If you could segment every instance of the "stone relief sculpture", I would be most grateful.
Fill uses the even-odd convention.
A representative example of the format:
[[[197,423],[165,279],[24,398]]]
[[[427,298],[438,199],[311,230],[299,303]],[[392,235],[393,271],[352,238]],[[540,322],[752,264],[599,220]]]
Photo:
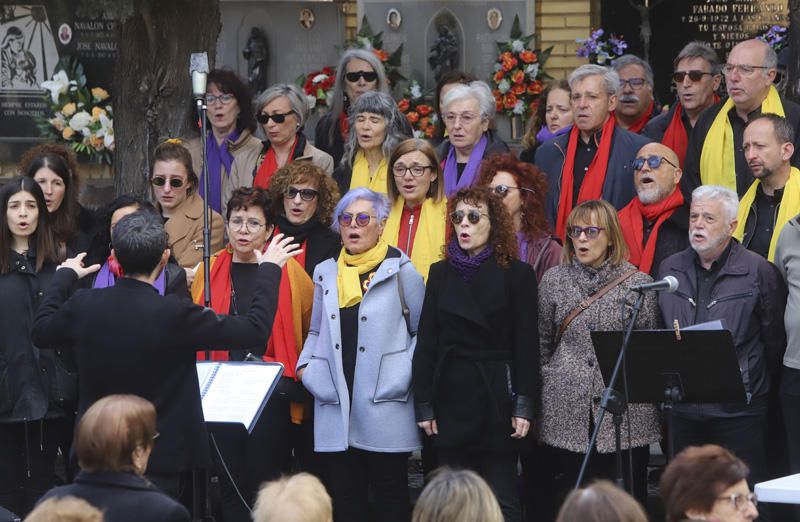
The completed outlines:
[[[260,92],[266,89],[267,85],[267,69],[269,53],[268,52],[268,43],[265,34],[259,28],[253,27],[244,49],[242,52],[243,56],[248,62],[248,83],[254,92]]]

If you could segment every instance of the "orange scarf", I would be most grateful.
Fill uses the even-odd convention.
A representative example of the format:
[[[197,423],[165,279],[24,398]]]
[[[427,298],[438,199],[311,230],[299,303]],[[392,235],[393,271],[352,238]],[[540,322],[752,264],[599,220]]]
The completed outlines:
[[[643,115],[630,126],[627,130],[634,133],[640,133],[643,128],[644,128],[651,118],[655,105],[652,99]]]
[[[229,245],[217,253],[211,262],[210,272],[211,296],[211,308],[218,314],[228,314],[230,310],[231,295],[232,291],[230,274],[233,256],[233,248]],[[193,300],[198,304],[203,304],[204,281],[202,279],[202,265],[198,267],[197,274],[201,278],[196,278],[192,288],[193,292]],[[210,361],[229,361],[229,351],[210,351]],[[197,360],[206,360],[205,352],[198,352]]]
[[[633,199],[629,204],[618,213],[622,232],[629,250],[629,262],[639,268],[641,272],[650,273],[654,257],[658,234],[661,225],[685,202],[681,190],[677,188],[666,198],[658,203],[647,205],[642,204],[638,196]],[[646,244],[643,248],[644,226],[644,219],[655,223]]]
[[[581,186],[576,203],[602,198],[602,192],[608,164],[616,121],[613,113],[611,113],[601,129],[601,136],[596,154],[590,164]],[[580,136],[580,130],[574,125],[570,132],[564,165],[562,171],[562,179],[556,226],[556,234],[564,241],[567,218],[572,210],[574,178],[575,157]],[[595,139],[594,135],[589,139]]]

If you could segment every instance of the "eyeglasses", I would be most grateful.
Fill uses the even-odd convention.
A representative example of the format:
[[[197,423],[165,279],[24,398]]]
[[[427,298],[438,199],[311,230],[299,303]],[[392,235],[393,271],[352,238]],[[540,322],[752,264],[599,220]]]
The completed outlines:
[[[159,432],[155,432],[151,440],[155,441],[156,439],[160,437],[160,433]]]
[[[393,165],[393,172],[394,176],[399,177],[403,177],[407,172],[411,172],[412,176],[419,177],[423,175],[427,169],[431,169],[433,167],[430,165],[417,165],[407,166],[401,163]]]
[[[736,69],[741,75],[748,76],[754,73],[756,69],[770,69],[770,67],[764,66],[747,65],[735,64],[729,64],[727,63],[722,66],[722,72],[726,75],[731,75]]]
[[[447,124],[455,124],[459,118],[463,125],[469,125],[475,121],[480,117],[473,113],[467,112],[459,114],[453,112],[449,112],[444,114],[444,119]]]
[[[662,156],[651,155],[647,157],[638,157],[632,161],[632,166],[635,171],[640,171],[644,166],[646,162],[649,168],[654,170],[659,168],[663,161],[670,165],[676,168],[680,168]]]
[[[318,195],[318,191],[311,189],[298,189],[294,187],[289,187],[284,194],[284,198],[292,200],[295,199],[298,193],[303,201],[310,201],[314,199]]]
[[[751,492],[746,494],[740,493],[732,494],[728,496],[718,497],[718,500],[727,500],[731,502],[737,510],[744,511],[748,508],[750,503],[757,507],[758,502],[758,498],[756,494]]]
[[[468,217],[467,218],[470,223],[474,225],[479,223],[482,216],[490,217],[488,215],[480,212],[477,210],[473,209],[466,212],[461,210],[455,211],[450,214],[450,220],[453,225],[460,225],[463,221],[464,217]]]
[[[167,178],[159,176],[151,178],[151,184],[157,187],[161,187],[165,186],[168,181],[171,188],[178,188],[182,187],[185,183],[184,179],[176,178],[170,178],[167,181]]]
[[[631,78],[626,80],[620,79],[620,90],[625,88],[626,84],[630,86],[632,89],[637,90],[641,88],[645,85],[646,81],[644,78]]]
[[[703,76],[708,75],[714,75],[710,72],[706,72],[698,70],[692,70],[688,71],[675,71],[672,76],[672,80],[676,83],[682,83],[687,75],[692,82],[698,82],[702,80]]]
[[[232,94],[210,95],[207,94],[205,98],[207,105],[210,105],[217,101],[218,101],[223,105],[227,105],[231,103],[236,97]]]
[[[296,114],[294,110],[291,110],[285,113],[272,113],[274,114],[259,113],[255,116],[259,124],[266,125],[271,118],[276,124],[280,124],[284,122],[289,115]]]
[[[567,234],[570,238],[575,239],[580,238],[581,234],[585,233],[588,239],[594,239],[598,237],[601,231],[605,230],[605,227],[587,226],[589,227],[572,226],[567,229]]]
[[[349,82],[354,83],[358,82],[361,77],[367,82],[374,82],[378,79],[378,74],[373,71],[357,71],[353,72],[346,72],[345,77]]]
[[[245,226],[248,232],[258,232],[261,228],[266,226],[266,224],[261,222],[256,219],[252,218],[245,220],[237,217],[230,219],[229,224],[230,228],[235,231],[240,231]]]
[[[522,191],[526,191],[531,193],[535,192],[531,189],[523,187],[518,187],[501,184],[497,185],[491,187],[492,191],[502,199],[504,199],[511,189]]]
[[[359,213],[354,215],[350,213],[343,213],[338,217],[338,221],[341,226],[348,227],[352,226],[353,222],[360,228],[368,226],[370,222],[375,216],[365,213]]]

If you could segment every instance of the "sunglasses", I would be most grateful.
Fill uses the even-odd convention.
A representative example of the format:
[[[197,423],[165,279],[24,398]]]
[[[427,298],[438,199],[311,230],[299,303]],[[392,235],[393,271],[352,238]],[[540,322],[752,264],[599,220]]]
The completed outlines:
[[[706,75],[713,75],[713,73],[696,70],[692,70],[688,71],[678,71],[674,72],[672,76],[672,80],[676,83],[682,83],[687,75],[692,82],[699,82]]]
[[[364,213],[359,213],[355,215],[348,213],[344,213],[338,217],[338,221],[340,225],[345,227],[349,227],[354,223],[360,228],[367,227],[374,216]]]
[[[277,113],[271,114],[259,113],[255,116],[259,124],[266,125],[271,118],[276,124],[280,124],[284,122],[289,115],[295,114],[295,111],[291,110],[285,113]]]
[[[206,104],[210,105],[217,101],[224,105],[230,104],[236,97],[232,94],[223,94],[219,95],[205,95]]]
[[[575,239],[580,238],[581,234],[585,233],[587,238],[594,239],[598,237],[600,232],[605,229],[603,227],[589,226],[588,227],[572,226],[567,229],[567,234],[570,238]]]
[[[358,82],[361,77],[367,82],[373,82],[377,80],[378,76],[376,72],[372,71],[356,71],[354,72],[349,72],[345,74],[345,77],[349,82],[354,83]]]
[[[502,199],[504,199],[511,189],[515,190],[526,191],[534,194],[534,191],[530,189],[523,187],[518,187],[501,184],[491,187],[492,191]]]
[[[294,187],[289,187],[285,193],[284,192],[284,197],[291,200],[295,199],[298,193],[303,201],[311,201],[318,195],[318,191],[311,189],[298,189]]]
[[[488,217],[488,215],[480,212],[477,210],[473,209],[466,212],[461,210],[455,211],[450,214],[450,220],[453,225],[460,225],[463,221],[464,217],[466,217],[470,223],[474,225],[479,223],[482,216]]]
[[[647,162],[648,167],[653,170],[657,169],[661,166],[662,162],[665,162],[673,167],[678,168],[678,166],[674,164],[662,156],[651,155],[645,158],[643,157],[638,157],[632,161],[632,166],[635,171],[640,171],[644,166]]]
[[[151,179],[151,184],[157,187],[161,187],[165,186],[167,182],[167,178],[158,176]],[[173,188],[179,188],[183,186],[185,182],[183,179],[177,178],[169,178],[169,185]]]

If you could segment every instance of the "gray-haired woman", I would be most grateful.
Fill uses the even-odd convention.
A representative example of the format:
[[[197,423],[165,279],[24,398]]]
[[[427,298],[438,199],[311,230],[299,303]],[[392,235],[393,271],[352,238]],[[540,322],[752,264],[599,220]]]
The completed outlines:
[[[449,90],[443,100],[443,118],[447,132],[447,137],[439,147],[438,156],[443,159],[443,172],[445,195],[449,198],[460,190],[471,187],[477,183],[481,160],[497,153],[508,153],[510,148],[489,128],[496,112],[496,102],[489,86],[483,81],[473,81],[466,85],[460,84]]]
[[[331,174],[333,170],[333,160],[330,155],[320,150],[307,142],[302,132],[303,126],[308,116],[309,109],[306,97],[297,86],[286,84],[277,84],[270,87],[261,94],[255,103],[256,117],[266,136],[258,161],[258,166],[252,186],[268,189],[272,175],[280,168],[293,161],[309,161],[323,169],[326,173]]]
[[[376,192],[387,193],[388,160],[396,146],[402,141],[411,137],[413,131],[407,119],[399,110],[394,100],[387,94],[376,92],[369,92],[361,96],[350,109],[348,140],[342,162],[334,172],[333,177],[336,181],[342,194],[353,188],[366,187]]]
[[[338,166],[344,152],[344,147],[348,134],[348,111],[351,105],[365,92],[374,91],[389,93],[389,86],[385,71],[380,61],[373,52],[362,49],[350,49],[343,54],[337,66],[337,72],[333,92],[330,98],[330,111],[319,120],[315,130],[315,145],[333,157],[334,167]]]
[[[318,265],[314,273],[314,299],[309,334],[297,364],[297,374],[314,398],[314,451],[324,453],[328,466],[329,490],[333,498],[336,521],[368,522],[368,498],[374,499],[380,521],[409,521],[410,507],[407,484],[407,456],[421,446],[414,416],[414,402],[411,390],[411,365],[416,342],[416,333],[425,290],[423,280],[405,254],[386,243],[381,237],[389,211],[389,200],[382,194],[360,187],[345,194],[334,211],[334,227],[341,235],[343,248],[337,260],[329,259]]]

